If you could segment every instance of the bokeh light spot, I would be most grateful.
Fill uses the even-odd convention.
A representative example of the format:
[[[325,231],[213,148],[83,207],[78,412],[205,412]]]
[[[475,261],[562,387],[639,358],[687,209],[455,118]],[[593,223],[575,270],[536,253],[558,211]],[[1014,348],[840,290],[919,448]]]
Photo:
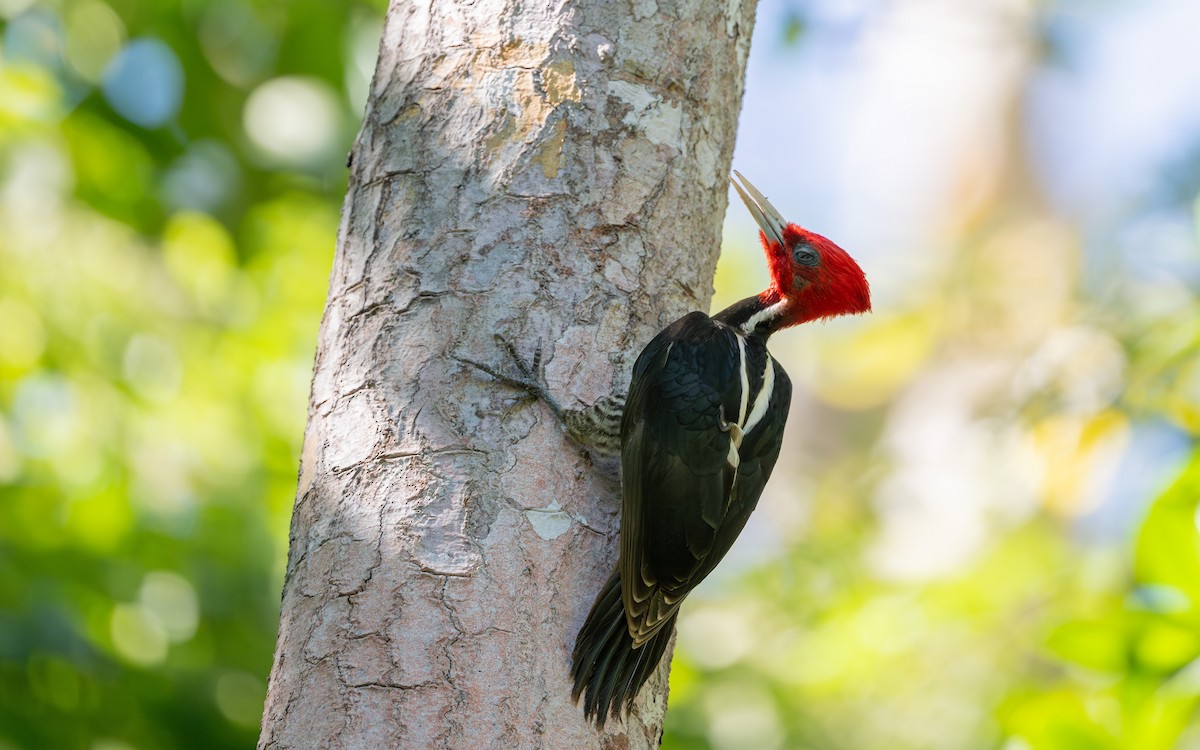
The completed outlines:
[[[706,697],[704,704],[708,718],[710,740],[715,750],[744,750],[748,748],[759,750],[774,750],[783,746],[785,736],[777,709],[771,695],[760,687],[746,684],[727,684],[713,688]]]
[[[114,607],[110,622],[110,630],[113,646],[118,655],[133,664],[144,667],[155,666],[165,661],[168,650],[168,637],[165,629],[154,613],[142,606],[126,604],[119,604]]]
[[[33,4],[35,0],[0,0],[0,16],[10,19],[27,9]]]
[[[194,462],[193,453],[187,445],[177,440],[151,438],[138,441],[129,453],[132,475],[129,494],[138,506],[152,512],[163,519],[170,518],[181,520],[188,518],[195,505],[196,498],[189,474],[189,468]]]
[[[18,16],[4,29],[2,46],[4,58],[8,61],[20,61],[32,63],[44,68],[57,69],[63,44],[62,30],[57,17],[46,8],[36,8]]]
[[[200,612],[197,596],[194,588],[186,578],[169,571],[153,571],[146,574],[139,595],[139,599],[143,606],[154,613],[165,629],[169,640],[173,643],[189,640],[195,633],[198,625]]]
[[[162,183],[162,189],[166,203],[174,208],[210,212],[227,205],[237,198],[241,176],[238,161],[224,144],[213,141],[203,141],[192,144],[186,152],[172,163]]]
[[[732,607],[703,607],[684,612],[678,626],[680,641],[698,665],[708,669],[721,669],[729,666],[747,654],[754,646],[753,636],[754,630],[753,624],[744,609]]]
[[[97,0],[85,0],[71,7],[66,20],[66,59],[73,69],[86,80],[92,83],[100,82],[108,64],[120,50],[125,34],[124,25],[114,11],[106,4]]]
[[[225,674],[218,678],[215,688],[215,698],[218,708],[225,717],[234,724],[247,727],[256,727],[261,720],[266,691],[265,686],[261,680],[247,672],[233,671]]]
[[[41,457],[51,455],[63,444],[68,442],[78,423],[77,402],[75,391],[70,382],[64,378],[52,376],[35,376],[23,379],[18,386],[12,407],[18,447],[26,455]]]
[[[113,61],[105,73],[103,83],[104,96],[111,106],[126,119],[147,128],[154,128],[164,124],[176,116],[183,100],[184,84],[184,71],[177,57],[170,47],[159,39],[143,38],[131,42]]]
[[[341,128],[341,113],[338,99],[328,85],[316,79],[301,77],[282,77],[268,81],[254,90],[248,99],[243,114],[243,126],[254,145],[271,158],[287,164],[306,164],[329,157],[336,144]]]
[[[248,86],[268,72],[276,58],[277,38],[251,5],[233,0],[210,3],[200,25],[199,38],[202,50],[210,66],[224,79],[235,86]]]
[[[146,334],[139,334],[131,339],[125,350],[123,361],[123,369],[125,378],[136,391],[144,397],[152,401],[162,402],[172,399],[178,392],[182,378],[182,366],[174,346],[169,342],[157,336]]]
[[[60,89],[55,80],[45,69],[37,67],[21,67],[0,65],[0,129],[18,128],[56,120],[61,114]],[[9,166],[7,171],[14,172],[13,167]]]

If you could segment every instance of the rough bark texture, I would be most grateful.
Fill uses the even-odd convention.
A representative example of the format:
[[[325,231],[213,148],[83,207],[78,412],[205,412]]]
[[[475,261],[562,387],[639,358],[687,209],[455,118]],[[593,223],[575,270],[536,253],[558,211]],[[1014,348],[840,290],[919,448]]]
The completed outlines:
[[[528,355],[539,341],[546,349],[545,380],[564,405],[578,407],[626,385],[632,360],[656,330],[690,309],[707,309],[726,199],[726,185],[754,12],[754,0],[515,3],[502,0],[394,2],[389,9],[366,119],[356,145],[326,313],[322,324],[294,518],[275,662],[259,748],[656,748],[665,709],[665,668],[647,685],[632,716],[598,733],[569,698],[568,659],[576,632],[616,556],[619,500],[613,467],[599,466],[567,440],[552,414],[540,403],[513,407],[517,395],[454,358],[507,363],[492,334],[503,333]]]

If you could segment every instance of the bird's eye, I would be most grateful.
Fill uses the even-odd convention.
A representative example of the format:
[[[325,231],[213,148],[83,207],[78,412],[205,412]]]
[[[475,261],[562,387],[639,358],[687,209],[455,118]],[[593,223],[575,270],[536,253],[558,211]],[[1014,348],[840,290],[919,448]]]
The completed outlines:
[[[819,262],[819,257],[817,253],[808,247],[802,244],[796,246],[793,252],[794,258],[797,263],[807,266],[816,266]]]

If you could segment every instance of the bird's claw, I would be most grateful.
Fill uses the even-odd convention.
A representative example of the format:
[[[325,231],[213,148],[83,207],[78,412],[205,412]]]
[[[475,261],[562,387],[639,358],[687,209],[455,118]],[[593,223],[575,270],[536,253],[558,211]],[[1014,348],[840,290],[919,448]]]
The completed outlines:
[[[514,365],[523,377],[521,384],[527,387],[531,387],[540,397],[542,389],[540,383],[542,364],[542,346],[540,342],[536,345],[531,365],[527,365],[518,353],[515,347],[510,341],[499,334],[495,334],[495,339],[505,349]]]
[[[523,400],[544,400],[558,416],[562,416],[562,408],[541,383],[542,349],[540,341],[535,350],[531,364],[526,364],[509,340],[496,333],[495,339],[507,353],[519,376],[514,376],[503,372],[489,365],[464,357],[455,358],[480,370],[497,380],[525,392]]]

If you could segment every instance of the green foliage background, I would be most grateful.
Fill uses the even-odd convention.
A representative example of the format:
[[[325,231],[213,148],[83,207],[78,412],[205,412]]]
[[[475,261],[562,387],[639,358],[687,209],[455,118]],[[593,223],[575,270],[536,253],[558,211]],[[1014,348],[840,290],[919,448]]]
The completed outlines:
[[[345,180],[343,163],[356,127],[385,2],[64,0],[41,3],[3,0],[0,45],[0,749],[75,748],[106,750],[247,747],[255,741],[270,663],[312,357]],[[1070,274],[1060,324],[1082,326],[1111,342],[1122,365],[1109,394],[1083,409],[1070,405],[1069,373],[985,404],[979,413],[995,431],[1013,430],[1042,460],[1034,510],[1006,522],[954,574],[910,581],[879,575],[866,562],[881,525],[869,498],[888,469],[886,423],[897,399],[955,356],[984,361],[999,351],[1037,350],[1040,340],[988,340],[1007,324],[1007,280],[992,267],[998,242],[1047,222],[1041,211],[1009,196],[979,210],[936,282],[911,301],[830,335],[799,340],[803,356],[820,363],[797,378],[819,404],[831,436],[804,472],[807,516],[775,554],[739,566],[689,606],[675,663],[665,748],[984,748],[1068,750],[1200,748],[1200,537],[1197,533],[1200,463],[1193,456],[1174,480],[1156,487],[1127,531],[1097,543],[1079,532],[1081,485],[1105,464],[1104,446],[1129,440],[1140,424],[1166,424],[1195,450],[1200,309],[1192,286],[1168,310],[1127,289],[1087,288],[1071,258],[1049,272]],[[182,73],[179,111],[151,128],[131,123],[101,85],[119,50],[147,38],[166,42]],[[282,155],[248,135],[248,101],[262,84],[282,77],[333,104],[326,139],[301,155]],[[734,288],[747,269],[723,259],[717,291]],[[790,43],[804,43],[799,15],[784,31]]]
[[[351,102],[348,87],[364,85],[354,55],[374,55],[384,2],[153,3],[116,0],[9,6],[0,56],[0,172],[4,177],[0,248],[0,748],[250,748],[256,739],[274,642],[286,541],[316,335],[334,246],[345,160],[361,109]],[[285,74],[335,101],[338,127],[323,151],[297,163],[266,154],[246,135],[243,108],[258,84]],[[114,109],[97,83],[113,54],[136,39],[165,40],[180,62],[183,94],[178,114],[161,127],[139,128]]]

